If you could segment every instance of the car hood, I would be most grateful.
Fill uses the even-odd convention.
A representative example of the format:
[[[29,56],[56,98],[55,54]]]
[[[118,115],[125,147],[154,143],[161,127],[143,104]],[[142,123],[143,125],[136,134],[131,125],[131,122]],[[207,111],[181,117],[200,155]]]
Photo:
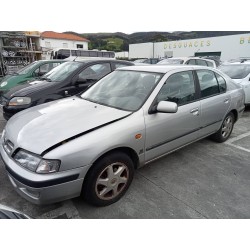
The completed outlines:
[[[129,115],[131,112],[119,110],[117,109],[101,105],[76,97],[73,97],[44,104],[20,112],[11,118],[6,125],[6,139],[9,139],[14,145],[14,149],[21,148],[37,154],[40,154],[49,148],[70,138],[79,136],[83,133],[87,133],[101,126],[104,126]]]
[[[56,83],[54,82],[49,82],[41,80],[35,80],[30,83],[22,84],[23,85],[18,85],[12,88],[7,92],[4,95],[5,98],[10,99],[15,96],[21,97],[29,95],[35,92],[37,92],[42,90],[48,88],[54,84]]]

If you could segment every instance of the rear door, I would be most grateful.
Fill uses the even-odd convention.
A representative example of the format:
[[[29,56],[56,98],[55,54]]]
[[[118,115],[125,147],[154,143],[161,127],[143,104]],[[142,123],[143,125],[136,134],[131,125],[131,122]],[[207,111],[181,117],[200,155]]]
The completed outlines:
[[[220,75],[212,70],[200,69],[201,70],[196,70],[197,76],[199,83],[200,88],[201,110],[200,114],[201,116],[201,136],[205,136],[212,133],[217,131],[219,129],[222,122],[229,109],[230,105],[231,99],[230,95],[226,91],[226,82],[224,78]]]
[[[145,152],[145,158],[146,162],[158,157],[170,151],[180,147],[195,140],[199,137],[200,119],[199,113],[200,111],[200,102],[197,95],[197,87],[194,80],[193,72],[190,70],[176,73],[173,74],[168,78],[156,97],[156,103],[163,101],[170,101],[178,104],[178,109],[177,113],[163,113],[145,114],[146,133]]]

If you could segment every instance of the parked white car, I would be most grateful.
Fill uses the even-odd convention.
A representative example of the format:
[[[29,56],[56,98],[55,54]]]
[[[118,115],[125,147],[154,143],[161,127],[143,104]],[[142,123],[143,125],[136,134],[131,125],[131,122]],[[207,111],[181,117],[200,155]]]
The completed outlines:
[[[164,65],[163,64],[169,65],[178,64],[193,65],[206,66],[214,68],[216,68],[216,64],[215,61],[208,59],[206,59],[198,57],[176,57],[172,58],[164,59],[158,62],[157,64],[158,64]]]
[[[222,71],[222,72],[226,74],[230,77],[237,83],[241,85],[244,91],[245,95],[245,105],[250,105],[250,60],[242,62],[236,62],[228,64],[221,65],[218,69]]]

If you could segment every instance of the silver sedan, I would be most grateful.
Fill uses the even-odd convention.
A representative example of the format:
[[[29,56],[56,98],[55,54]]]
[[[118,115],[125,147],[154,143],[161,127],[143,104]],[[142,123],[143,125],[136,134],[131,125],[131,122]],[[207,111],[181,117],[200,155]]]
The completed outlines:
[[[89,202],[98,206],[108,205],[115,202],[121,198],[127,190],[133,178],[134,170],[182,147],[208,136],[219,142],[223,142],[228,139],[233,129],[234,124],[244,111],[244,93],[241,87],[220,71],[211,68],[195,66],[158,66],[132,66],[118,69],[102,79],[84,93],[80,95],[48,103],[28,109],[17,114],[9,120],[2,135],[0,146],[0,150],[10,181],[17,192],[31,202],[38,204],[52,203],[81,195]]]

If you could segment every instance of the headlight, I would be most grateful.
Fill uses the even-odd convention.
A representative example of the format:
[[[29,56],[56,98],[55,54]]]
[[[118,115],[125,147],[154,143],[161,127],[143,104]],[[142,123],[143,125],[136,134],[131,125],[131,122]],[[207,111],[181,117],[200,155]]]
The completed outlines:
[[[31,98],[29,97],[15,97],[10,100],[8,105],[11,106],[13,106],[26,105],[31,103]]]
[[[34,155],[22,150],[20,150],[15,154],[14,158],[19,164],[25,168],[26,168],[34,172],[35,172],[37,168],[39,163],[40,163],[41,159],[40,157]]]
[[[33,154],[23,150],[19,150],[15,155],[14,157],[15,161],[25,168],[26,168],[34,172],[41,173],[49,173],[58,172],[60,165],[60,161],[58,160],[49,160],[43,159],[39,156]]]
[[[39,165],[36,171],[38,173],[49,173],[58,172],[60,165],[60,161],[58,160],[48,160],[42,159],[42,160]]]
[[[5,81],[3,82],[2,82],[0,86],[3,87],[7,85],[8,83],[9,82]]]

